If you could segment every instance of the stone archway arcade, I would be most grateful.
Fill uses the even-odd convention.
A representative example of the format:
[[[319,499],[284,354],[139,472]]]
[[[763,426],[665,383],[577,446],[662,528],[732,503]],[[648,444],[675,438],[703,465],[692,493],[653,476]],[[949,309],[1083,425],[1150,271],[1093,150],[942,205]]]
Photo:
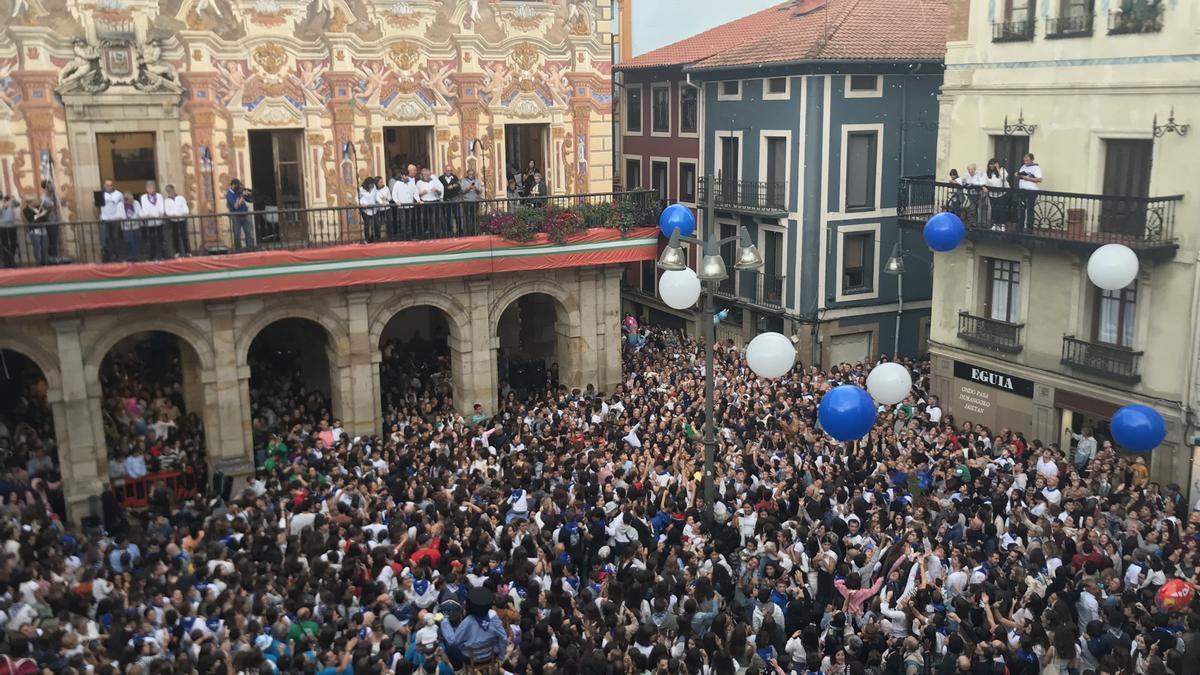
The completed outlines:
[[[263,350],[287,352],[305,362],[304,385],[322,391],[333,417],[341,420],[346,431],[356,435],[382,432],[384,344],[419,336],[438,347],[448,367],[448,388],[458,411],[468,411],[476,403],[493,410],[498,389],[502,318],[508,309],[548,313],[543,331],[526,331],[525,336],[553,345],[560,383],[571,388],[592,384],[609,391],[620,381],[619,301],[620,265],[360,287],[324,289],[290,294],[80,313],[70,316],[40,316],[0,319],[0,348],[24,355],[44,376],[71,518],[85,514],[87,499],[107,489],[108,461],[101,373],[105,358],[124,341],[146,334],[165,334],[178,348],[179,385],[189,411],[202,421],[209,465],[233,476],[247,476],[254,468],[255,401],[252,386],[272,386],[259,369]],[[421,326],[397,328],[396,319]]]

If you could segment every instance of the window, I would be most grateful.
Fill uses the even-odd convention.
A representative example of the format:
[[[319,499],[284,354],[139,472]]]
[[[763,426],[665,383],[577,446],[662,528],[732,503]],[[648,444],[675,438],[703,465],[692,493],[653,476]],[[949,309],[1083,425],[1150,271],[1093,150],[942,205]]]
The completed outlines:
[[[691,134],[697,133],[698,129],[698,113],[697,90],[695,87],[681,83],[680,88],[680,133]]]
[[[1138,238],[1145,237],[1146,205],[1142,199],[1149,196],[1150,176],[1152,161],[1153,141],[1148,139],[1106,139],[1103,194],[1112,197],[1126,197],[1130,199],[1111,199],[1103,201],[1098,228],[1103,232],[1123,234]]]
[[[652,133],[665,134],[670,134],[670,86],[654,86],[652,89]]]
[[[762,253],[764,265],[762,266],[760,295],[758,301],[762,304],[774,306],[782,306],[784,294],[784,268],[783,264],[784,236],[781,231],[762,229],[760,225],[762,237]]]
[[[625,87],[626,103],[625,113],[626,119],[626,133],[633,134],[641,134],[642,130],[642,108],[641,97],[642,91],[640,86],[631,86]]]
[[[1137,287],[1136,280],[1126,288],[1112,291],[1096,289],[1094,316],[1093,340],[1096,342],[1131,348],[1134,342]]]
[[[737,294],[741,272],[734,267],[736,256],[736,241],[729,241],[721,246],[721,255],[729,273],[728,278],[719,282],[719,289],[725,293]],[[721,239],[728,239],[738,236],[739,228],[734,224],[722,221],[719,225]],[[735,311],[739,315],[740,317],[740,312]]]
[[[787,145],[788,139],[784,137],[766,137],[766,206],[772,208],[786,208],[787,180]]]
[[[763,96],[764,100],[787,100],[790,96],[789,78],[785,77],[778,77],[774,78],[769,78],[764,81],[764,85]]]
[[[627,158],[625,161],[624,183],[627,190],[633,190],[641,187],[641,159],[631,159]]]
[[[679,182],[678,195],[678,201],[685,203],[695,204],[697,200],[697,177],[696,164],[693,162],[685,162],[681,161],[678,165]]]
[[[668,175],[668,163],[665,161],[651,161],[651,188],[658,191],[659,199],[665,201],[668,197],[668,184],[669,180]]]
[[[882,91],[881,86],[881,78],[876,75],[852,75],[847,77],[847,97],[853,97],[876,96],[881,95]]]
[[[719,86],[718,100],[740,100],[741,96],[741,80],[729,80],[727,81],[722,81]]]
[[[846,170],[844,190],[845,195],[844,202],[846,211],[863,210],[872,210],[876,207],[877,187],[877,147],[878,131],[857,131],[847,133],[846,149]]]
[[[739,180],[740,154],[739,136],[727,135],[720,137],[720,159],[719,164],[720,178],[724,181],[735,181]]]
[[[1035,0],[1001,0],[1002,8],[1002,14],[999,21],[993,24],[993,42],[1032,40],[1035,14]]]
[[[1017,187],[1017,168],[1022,165],[1023,157],[1029,150],[1029,137],[1022,135],[1013,135],[1009,136],[999,135],[993,135],[992,140],[993,152],[992,156],[1000,160],[1001,164],[1008,171],[1011,187]]]
[[[872,231],[857,233],[849,233],[843,236],[842,251],[842,294],[855,294],[871,292],[873,288],[874,276],[874,240]]]
[[[1020,293],[1020,263],[1016,261],[988,258],[984,258],[987,277],[986,284],[985,311],[987,318],[1016,324],[1018,320]]]
[[[657,272],[655,262],[655,260],[647,260],[640,263],[640,287],[641,291],[649,295],[655,295],[655,284]]]

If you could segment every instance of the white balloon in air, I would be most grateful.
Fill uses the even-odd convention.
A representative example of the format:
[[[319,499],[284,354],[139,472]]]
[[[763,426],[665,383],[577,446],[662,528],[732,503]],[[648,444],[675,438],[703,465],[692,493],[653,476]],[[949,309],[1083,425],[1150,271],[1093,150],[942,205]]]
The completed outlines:
[[[888,362],[877,365],[868,375],[866,382],[866,388],[873,398],[879,403],[885,405],[893,405],[901,402],[910,394],[912,387],[912,379],[908,369],[898,363]]]
[[[1139,263],[1135,252],[1125,245],[1119,244],[1107,244],[1095,250],[1089,258],[1087,269],[1089,279],[1098,287],[1105,290],[1118,290],[1126,287],[1133,282],[1138,273]]]
[[[686,267],[684,270],[663,272],[659,280],[659,294],[664,302],[670,307],[677,310],[682,310],[693,306],[699,298],[701,290],[701,284],[694,270]]]
[[[794,365],[796,354],[795,348],[789,338],[779,333],[769,332],[756,336],[749,344],[746,349],[746,356],[747,362],[752,371],[762,378],[777,378],[788,372]]]

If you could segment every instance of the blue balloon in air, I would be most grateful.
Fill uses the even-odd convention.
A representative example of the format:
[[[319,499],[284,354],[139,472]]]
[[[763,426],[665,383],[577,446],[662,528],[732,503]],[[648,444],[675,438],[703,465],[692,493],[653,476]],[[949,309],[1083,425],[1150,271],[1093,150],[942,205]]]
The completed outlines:
[[[1157,411],[1146,405],[1134,404],[1122,407],[1113,416],[1110,427],[1114,440],[1121,446],[1134,453],[1146,453],[1157,447],[1164,440],[1167,431],[1165,421]]]
[[[858,385],[841,385],[831,390],[822,397],[819,405],[818,416],[821,427],[828,435],[841,442],[847,442],[861,439],[869,433],[875,423],[876,415],[876,407],[869,393]]]
[[[942,212],[935,215],[928,220],[924,227],[923,233],[925,241],[930,248],[938,252],[948,252],[956,249],[965,237],[965,227],[960,218],[952,212]]]
[[[667,207],[660,216],[660,230],[665,237],[670,238],[674,230],[679,230],[679,235],[685,237],[694,235],[696,225],[695,218],[690,209],[682,204],[674,204]]]

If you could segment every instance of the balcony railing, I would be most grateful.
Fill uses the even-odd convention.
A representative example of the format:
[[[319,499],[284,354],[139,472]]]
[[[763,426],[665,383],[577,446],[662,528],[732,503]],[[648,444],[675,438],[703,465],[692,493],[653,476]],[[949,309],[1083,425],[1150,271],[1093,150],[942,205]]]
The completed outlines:
[[[959,316],[958,333],[958,338],[998,351],[1013,353],[1019,352],[1023,349],[1022,336],[1023,324],[1019,324],[972,315],[966,312],[960,312]]]
[[[1140,359],[1143,352],[1119,346],[1082,340],[1072,336],[1063,336],[1061,363],[1073,369],[1129,384],[1135,384],[1140,381]]]
[[[1092,36],[1093,32],[1094,16],[1090,14],[1059,17],[1047,20],[1046,39],[1057,39]]]
[[[993,23],[993,42],[1005,42],[1032,41],[1034,34],[1034,20],[1019,20],[1017,21],[997,22]]]
[[[701,204],[706,203],[711,192],[715,206],[726,209],[760,213],[787,214],[787,183],[783,181],[762,182],[722,179],[708,175],[700,180],[699,197]]]
[[[641,191],[560,195],[532,199],[434,203],[403,207],[391,205],[369,210],[356,206],[311,209],[261,210],[238,214],[229,213],[194,215],[173,219],[23,223],[11,228],[0,228],[0,267],[29,267],[75,263],[138,262],[188,256],[202,256],[261,250],[295,250],[381,242],[422,241],[490,234],[511,235],[544,231],[547,209],[572,210],[587,228],[642,226],[657,223],[659,211],[657,192]]]
[[[784,303],[786,277],[759,272],[755,274],[756,280],[756,304],[773,309],[782,309]]]
[[[781,310],[785,307],[786,277],[778,275],[756,272],[752,273],[753,283],[745,283],[750,274],[730,268],[729,277],[717,283],[715,291],[718,296],[743,303],[771,310]]]
[[[1108,34],[1112,35],[1162,32],[1163,24],[1164,3],[1159,0],[1124,0],[1120,9],[1110,13]]]
[[[1147,254],[1158,250],[1169,258],[1178,246],[1174,235],[1175,208],[1183,195],[1159,197],[1133,197],[1047,191],[1031,191],[1007,188],[987,191],[979,187],[937,182],[929,178],[902,178],[900,184],[897,211],[902,222],[923,223],[935,214],[945,211],[955,212],[963,221],[970,236],[980,238],[1013,239],[1058,245],[1062,243],[1077,244],[1082,248],[1091,249],[1107,243],[1120,243]]]

